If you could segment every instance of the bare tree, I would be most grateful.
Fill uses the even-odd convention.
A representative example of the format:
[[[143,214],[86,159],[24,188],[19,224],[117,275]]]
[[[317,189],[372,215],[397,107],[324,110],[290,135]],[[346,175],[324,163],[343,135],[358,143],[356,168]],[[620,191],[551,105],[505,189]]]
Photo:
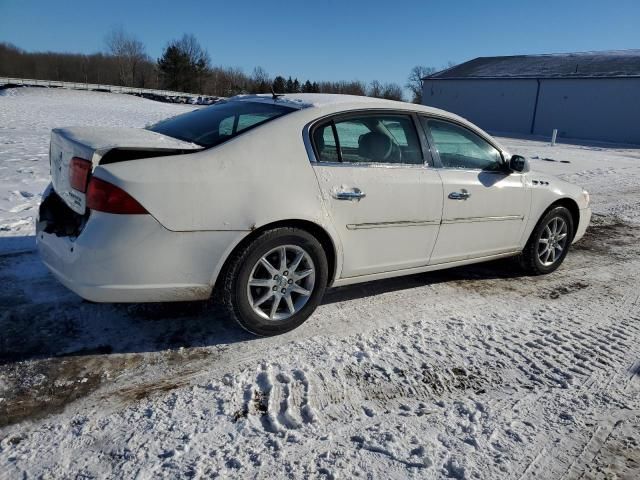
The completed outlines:
[[[138,72],[140,64],[148,59],[144,44],[132,35],[126,32],[122,27],[118,27],[111,30],[105,38],[108,53],[117,59],[120,84],[127,86],[136,86],[138,79]]]
[[[435,73],[436,69],[432,67],[420,66],[418,65],[413,67],[409,75],[408,80],[406,84],[406,88],[410,90],[412,94],[412,103],[422,104],[422,79],[426,76]]]
[[[272,82],[272,80],[267,73],[262,67],[258,66],[254,68],[251,78],[252,85],[250,86],[249,90],[255,93],[269,93]]]
[[[375,80],[370,83],[367,93],[367,95],[371,97],[382,98],[392,100],[403,101],[403,95],[401,86],[395,83],[387,83],[383,84],[377,80]]]
[[[382,87],[381,83],[377,80],[373,80],[370,84],[368,90],[367,95],[371,97],[380,98],[382,98]]]
[[[403,96],[402,87],[396,83],[391,82],[389,83],[385,83],[383,87],[382,98],[390,100],[403,101]]]

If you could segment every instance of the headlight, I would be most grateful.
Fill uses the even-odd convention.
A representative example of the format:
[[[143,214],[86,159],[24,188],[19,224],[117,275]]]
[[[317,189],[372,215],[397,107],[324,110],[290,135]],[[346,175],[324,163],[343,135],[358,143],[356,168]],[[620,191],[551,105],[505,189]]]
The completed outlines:
[[[584,189],[583,188],[582,192],[585,203],[585,206],[588,207],[590,203],[590,196],[588,192]]]

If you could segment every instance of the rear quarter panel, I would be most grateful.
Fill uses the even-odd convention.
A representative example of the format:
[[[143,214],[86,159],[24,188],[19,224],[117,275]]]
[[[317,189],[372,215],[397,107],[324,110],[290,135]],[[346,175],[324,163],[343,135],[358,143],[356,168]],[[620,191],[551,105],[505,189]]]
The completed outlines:
[[[296,117],[305,112],[295,112],[284,117],[249,131],[217,147],[199,153],[137,160],[98,167],[93,174],[123,188],[135,198],[168,230],[178,231],[219,230],[250,230],[272,222],[287,219],[301,219],[324,225],[328,223],[321,201],[318,185],[311,167],[302,137],[303,124]]]

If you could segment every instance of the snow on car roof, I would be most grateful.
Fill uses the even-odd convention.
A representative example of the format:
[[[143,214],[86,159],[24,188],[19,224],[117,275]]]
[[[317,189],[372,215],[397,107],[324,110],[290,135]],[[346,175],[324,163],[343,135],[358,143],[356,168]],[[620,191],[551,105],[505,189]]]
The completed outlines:
[[[337,94],[300,93],[294,94],[283,94],[276,99],[270,94],[240,95],[235,96],[228,99],[230,101],[247,101],[260,102],[285,105],[300,109],[314,107],[323,107],[332,105],[349,104],[358,103],[395,105],[405,103],[395,101],[370,97],[353,95]]]

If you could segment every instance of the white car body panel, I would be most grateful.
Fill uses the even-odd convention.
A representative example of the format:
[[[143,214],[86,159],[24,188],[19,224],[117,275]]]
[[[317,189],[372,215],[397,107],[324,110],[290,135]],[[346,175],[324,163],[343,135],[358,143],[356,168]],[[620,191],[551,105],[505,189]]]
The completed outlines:
[[[442,184],[436,170],[419,166],[395,166],[391,167],[367,165],[330,165],[315,163],[314,167],[326,207],[338,232],[344,250],[350,253],[344,257],[341,277],[350,277],[427,265],[438,234],[442,209]],[[338,200],[335,195],[340,191],[351,191],[356,188],[367,194],[362,200]]]
[[[79,238],[63,237],[39,231],[38,236],[39,253],[43,261],[61,282],[84,298],[98,302],[127,302],[172,301],[206,299],[211,295],[213,273],[222,262],[222,257],[229,254],[232,248],[244,236],[239,232],[171,232],[162,227],[153,217],[146,215],[116,215],[94,211]]]
[[[200,146],[143,129],[138,129],[111,127],[71,127],[69,128],[60,128],[52,130],[50,150],[50,162],[53,187],[69,207],[77,213],[84,214],[86,207],[86,201],[85,194],[71,188],[68,174],[71,158],[76,157],[91,161],[94,166],[98,164],[104,153],[116,148],[153,150],[160,152],[170,150],[202,150]]]
[[[335,95],[293,95],[278,100],[298,110],[248,131],[216,147],[200,151],[201,147],[143,130],[66,129],[68,152],[62,156],[91,155],[95,165],[94,176],[120,187],[138,201],[151,215],[116,215],[92,211],[79,237],[63,237],[38,229],[37,242],[44,261],[64,284],[85,298],[95,301],[151,301],[207,299],[225,262],[236,246],[258,229],[272,224],[293,221],[313,224],[330,238],[334,263],[330,282],[336,286],[473,263],[520,253],[540,217],[554,202],[564,199],[577,205],[580,215],[574,242],[584,234],[591,214],[582,188],[536,172],[496,174],[422,166],[336,165],[317,163],[307,132],[313,122],[341,112],[376,110],[412,112],[448,119],[468,127],[499,147],[506,159],[510,155],[487,134],[460,117],[432,108],[399,102]],[[99,165],[100,157],[111,148],[124,145],[145,148],[175,148],[194,152]],[[84,213],[84,199],[78,203],[63,196],[71,188],[53,172],[55,189],[75,212]],[[360,188],[367,196],[359,200],[335,200],[335,189]],[[448,199],[448,193],[465,188],[472,196],[464,201]],[[270,96],[246,96],[231,101],[275,102]]]
[[[578,208],[579,212],[579,224],[574,226],[575,232],[573,243],[579,241],[583,236],[590,221],[591,215],[591,210],[584,194],[584,190],[579,186],[563,181],[552,175],[532,171],[525,174],[525,182],[527,187],[531,192],[532,203],[529,218],[521,239],[520,244],[524,246],[539,219],[551,204],[561,199],[570,199],[574,201]]]
[[[522,174],[508,174],[493,172],[483,172],[479,170],[439,169],[444,187],[444,205],[438,242],[431,258],[431,263],[435,264],[516,251],[520,245],[522,232],[529,214],[531,193],[525,187]],[[458,200],[449,198],[449,194],[463,191],[470,195],[468,199]]]
[[[245,133],[212,149],[185,155],[143,159],[100,166],[95,170],[95,175],[122,188],[134,197],[166,228],[173,231],[214,230],[231,230],[248,231],[269,223],[285,219],[309,220],[321,225],[327,221],[323,217],[317,182],[308,161],[302,140],[287,135],[291,128],[286,119],[298,113],[292,113],[282,118]],[[284,141],[273,141],[281,137]]]

